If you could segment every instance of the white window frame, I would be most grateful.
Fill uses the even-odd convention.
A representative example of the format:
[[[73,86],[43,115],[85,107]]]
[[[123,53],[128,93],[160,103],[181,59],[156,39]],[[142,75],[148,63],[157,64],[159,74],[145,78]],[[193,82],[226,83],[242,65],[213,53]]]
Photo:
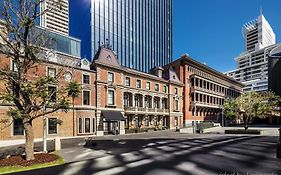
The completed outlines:
[[[156,92],[160,92],[160,84],[159,83],[155,83],[154,88],[154,89]],[[158,90],[156,90],[156,88],[158,85]]]
[[[142,81],[139,79],[137,79],[136,82],[136,87],[137,89],[141,89],[142,87]],[[138,87],[138,83],[137,85],[138,81],[140,82],[140,87]]]
[[[25,136],[25,131],[23,127],[23,135],[14,135],[14,123],[13,119],[11,119],[12,121],[10,122],[13,122],[11,129],[11,136],[16,137],[20,137]]]
[[[84,90],[83,88],[82,93],[82,105],[85,106],[91,106],[91,91],[89,90]],[[87,92],[89,92],[89,105],[85,105],[84,102],[84,91]]]
[[[147,81],[146,84],[146,90],[151,90],[151,82]],[[149,89],[147,85],[149,84]]]
[[[112,72],[108,71],[107,74],[107,79],[108,83],[114,83],[115,81],[115,74]],[[112,81],[109,81],[109,74],[112,74]]]
[[[85,85],[90,85],[91,83],[91,75],[87,73],[82,73],[82,84]],[[90,76],[89,77],[89,84],[85,84],[84,81],[84,75]]]
[[[79,117],[77,119],[77,133],[79,134],[83,134],[81,135],[85,134],[88,135],[95,134],[97,130],[96,126],[97,122],[96,124],[97,121],[95,117]],[[85,120],[88,118],[90,119],[90,132],[88,133],[85,132]],[[82,125],[81,124],[82,129],[81,127],[81,133],[79,130],[79,119],[81,119]]]
[[[59,124],[57,124],[56,130],[57,128],[57,133],[55,134],[49,134],[49,119],[54,119],[58,120],[58,118],[56,117],[50,116],[52,117],[47,117],[47,123],[46,121],[47,127],[47,135],[58,135],[59,133]]]
[[[56,78],[57,71],[58,70],[54,67],[47,66],[46,69],[46,76],[49,77]],[[55,70],[55,74],[54,77],[50,76],[49,75],[49,69],[51,69]]]
[[[116,91],[113,89],[108,89],[107,94],[107,106],[116,106]],[[113,93],[113,104],[109,104],[109,99],[108,101],[109,97],[109,92],[112,91]]]
[[[125,86],[130,87],[131,85],[131,78],[127,76],[125,78]],[[127,78],[129,80],[129,84],[127,84]]]

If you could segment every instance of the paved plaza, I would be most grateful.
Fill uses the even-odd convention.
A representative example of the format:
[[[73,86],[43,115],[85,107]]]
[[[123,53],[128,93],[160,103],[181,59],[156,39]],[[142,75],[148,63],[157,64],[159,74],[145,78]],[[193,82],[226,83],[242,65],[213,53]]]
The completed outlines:
[[[19,174],[33,175],[38,174],[43,175],[47,174],[58,175],[89,175],[93,174],[102,175],[128,175],[132,174],[157,175],[213,174],[281,174],[281,160],[276,158],[276,145],[278,141],[278,136],[264,136],[218,135],[214,134],[200,135],[181,134],[176,132],[168,131],[162,133],[150,133],[121,136],[114,136],[95,138],[87,147],[82,139],[71,139],[63,142],[63,149],[58,153],[65,158],[66,164],[59,166]]]

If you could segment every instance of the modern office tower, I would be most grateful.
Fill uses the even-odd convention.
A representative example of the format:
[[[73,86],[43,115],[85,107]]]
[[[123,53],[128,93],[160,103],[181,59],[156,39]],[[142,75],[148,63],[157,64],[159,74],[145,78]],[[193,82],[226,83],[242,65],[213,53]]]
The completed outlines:
[[[246,92],[251,91],[264,92],[268,91],[268,57],[270,52],[275,46],[276,41],[275,40],[275,35],[272,29],[267,21],[262,14],[257,19],[252,21],[248,23],[243,26],[243,33],[245,40],[246,46],[245,51],[236,58],[235,59],[237,63],[237,69],[226,73],[229,76],[245,84],[243,91]]]
[[[60,3],[59,7],[52,7],[53,2],[57,2],[56,1],[50,0],[45,0],[44,3],[41,4],[40,10],[43,11],[43,10],[48,9],[55,8],[42,15],[44,16],[42,16],[40,19],[40,26],[44,28],[46,28],[52,31],[68,35],[69,31],[69,4],[68,0],[61,0],[61,5]]]
[[[274,33],[271,27],[268,22],[262,14],[258,17],[258,18],[245,24],[243,27],[243,33],[245,40],[245,51],[249,51],[248,52],[261,49],[274,44],[276,43],[276,38]]]
[[[268,79],[269,90],[280,96],[281,96],[281,87],[280,83],[281,67],[281,44],[276,47],[270,52],[268,64],[269,80]]]
[[[82,57],[92,59],[102,44],[106,44],[110,45],[117,55],[121,65],[141,71],[148,72],[155,67],[162,66],[168,63],[172,60],[172,0],[98,0],[91,0],[91,5],[83,0],[81,1],[70,1],[70,34],[82,40]],[[75,13],[78,9],[81,13]],[[85,20],[90,22],[86,23],[85,24]]]

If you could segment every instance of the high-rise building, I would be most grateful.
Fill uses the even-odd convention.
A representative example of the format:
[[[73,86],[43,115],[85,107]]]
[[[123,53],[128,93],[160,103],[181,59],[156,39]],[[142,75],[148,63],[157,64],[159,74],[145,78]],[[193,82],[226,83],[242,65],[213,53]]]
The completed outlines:
[[[257,19],[247,23],[243,27],[243,33],[245,40],[245,52],[241,53],[235,60],[237,61],[237,69],[232,71],[226,72],[227,75],[245,84],[243,91],[245,92],[252,91],[263,92],[268,91],[268,59],[270,51],[275,47],[276,42],[274,33],[271,27],[263,15],[261,14]]]
[[[47,9],[53,9],[49,11],[48,11],[41,16],[40,19],[40,26],[44,28],[46,28],[52,31],[68,35],[69,31],[69,4],[68,0],[61,0],[60,4],[58,6],[56,0],[44,0],[43,4],[42,2],[41,5],[40,10],[43,11]],[[56,4],[57,5],[53,6],[55,2]]]
[[[148,72],[155,67],[162,66],[168,63],[172,60],[172,0],[97,0],[91,0],[90,4],[83,0],[81,1],[70,1],[70,34],[82,40],[82,57],[92,59],[102,44],[109,44],[118,56],[119,61],[121,65],[141,71]],[[80,13],[76,13],[78,9]]]
[[[276,39],[275,34],[272,29],[270,25],[263,15],[261,14],[258,18],[245,24],[243,27],[243,33],[245,40],[245,50],[249,52],[252,51],[261,49],[274,44],[276,43]]]

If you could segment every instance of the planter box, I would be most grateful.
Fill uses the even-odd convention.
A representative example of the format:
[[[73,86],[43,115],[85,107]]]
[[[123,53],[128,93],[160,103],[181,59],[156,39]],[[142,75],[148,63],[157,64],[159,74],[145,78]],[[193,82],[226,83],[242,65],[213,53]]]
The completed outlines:
[[[239,130],[225,130],[225,134],[244,134],[259,135],[265,135],[266,133],[266,131],[258,130],[253,130],[249,129],[251,130],[237,129]]]

